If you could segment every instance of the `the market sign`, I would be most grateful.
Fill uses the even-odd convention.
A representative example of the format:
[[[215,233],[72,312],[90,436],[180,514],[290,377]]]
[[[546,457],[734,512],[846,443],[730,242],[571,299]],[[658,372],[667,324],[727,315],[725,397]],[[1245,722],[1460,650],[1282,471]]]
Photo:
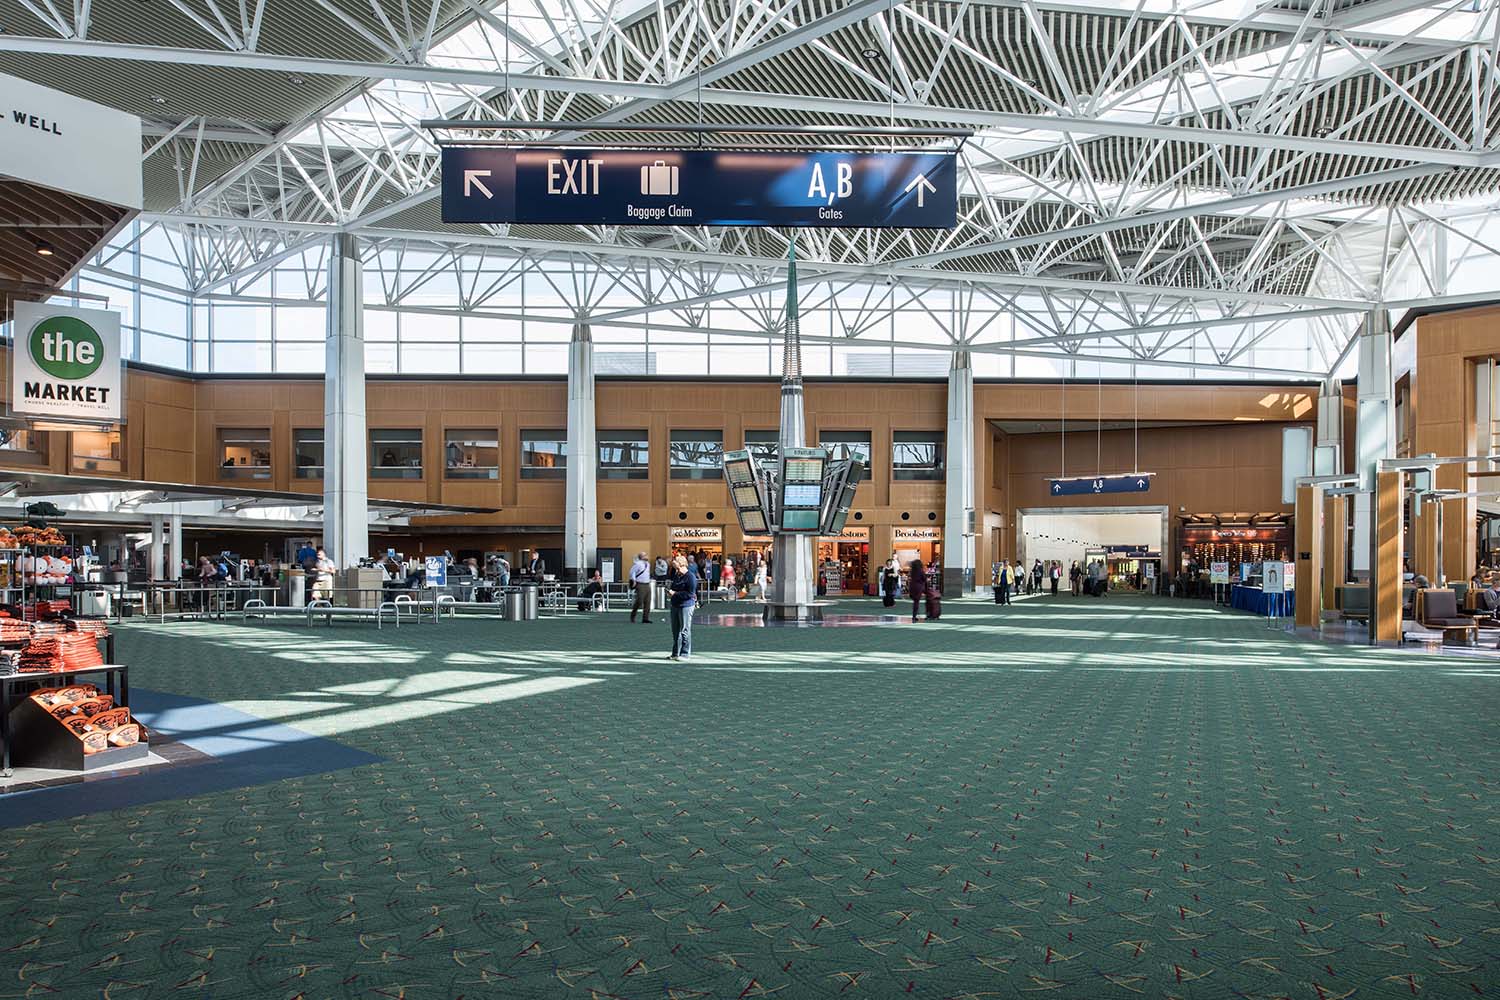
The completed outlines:
[[[12,347],[10,406],[13,415],[94,424],[121,422],[123,418],[122,380],[119,315],[115,312],[17,301],[14,305],[14,337]]]
[[[951,153],[880,153],[779,151],[555,149],[446,146],[442,151],[442,215],[444,223],[480,223],[763,226],[950,229],[956,225],[957,158]]]
[[[1135,473],[1129,475],[1071,478],[1055,478],[1049,480],[1049,494],[1053,496],[1089,495],[1121,493],[1148,493],[1154,473]]]

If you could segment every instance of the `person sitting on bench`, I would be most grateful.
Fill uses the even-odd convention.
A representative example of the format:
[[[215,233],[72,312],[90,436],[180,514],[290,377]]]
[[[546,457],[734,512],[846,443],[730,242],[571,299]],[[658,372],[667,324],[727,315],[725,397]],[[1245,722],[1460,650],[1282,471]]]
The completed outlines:
[[[587,584],[580,593],[580,598],[577,603],[578,610],[583,611],[589,610],[593,607],[594,597],[604,591],[602,577],[600,570],[595,570]]]
[[[1500,578],[1497,578],[1489,587],[1478,591],[1476,595],[1476,609],[1491,619],[1500,621]]]

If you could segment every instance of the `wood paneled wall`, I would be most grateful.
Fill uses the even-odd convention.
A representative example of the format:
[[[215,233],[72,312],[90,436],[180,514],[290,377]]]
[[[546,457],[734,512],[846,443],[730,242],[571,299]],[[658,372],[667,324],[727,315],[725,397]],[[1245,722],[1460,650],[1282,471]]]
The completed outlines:
[[[1411,380],[1410,404],[1414,455],[1458,456],[1479,454],[1474,366],[1477,361],[1500,356],[1500,306],[1439,313],[1421,317],[1403,335],[1416,337],[1415,363]],[[1443,534],[1444,570],[1449,581],[1467,581],[1476,569],[1476,501],[1471,498],[1444,502]],[[1474,490],[1476,481],[1468,477],[1464,465],[1439,466],[1434,486],[1440,489]],[[1435,566],[1431,565],[1434,548],[1429,537],[1426,545],[1412,545],[1413,570],[1435,578]]]

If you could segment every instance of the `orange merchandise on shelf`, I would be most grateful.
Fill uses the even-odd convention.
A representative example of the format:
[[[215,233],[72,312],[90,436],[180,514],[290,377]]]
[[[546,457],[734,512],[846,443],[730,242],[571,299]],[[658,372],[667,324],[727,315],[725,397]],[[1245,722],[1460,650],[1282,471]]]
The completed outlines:
[[[99,651],[95,635],[88,633],[69,633],[59,637],[62,661],[66,669],[75,670],[103,665],[103,658]]]
[[[112,730],[129,722],[130,716],[127,708],[119,707],[112,707],[95,715],[89,720],[93,726],[107,730]]]
[[[107,622],[101,619],[93,618],[74,618],[66,620],[65,627],[68,631],[83,633],[87,633],[96,637],[110,635]]]
[[[107,749],[109,745],[109,735],[107,731],[100,729],[93,729],[80,735],[84,745],[84,754],[91,754]]]
[[[39,704],[48,709],[59,705],[77,703],[97,696],[98,692],[96,686],[92,684],[79,684],[61,688],[53,688],[41,689],[32,693],[31,697]]]
[[[113,697],[106,694],[75,703],[55,706],[49,710],[53,717],[61,721],[65,721],[72,718],[81,718],[89,721],[95,716],[108,711],[113,707]]]
[[[0,618],[0,643],[12,643],[29,641],[33,634],[33,624],[19,619],[7,618]]]
[[[19,666],[20,672],[60,672],[64,667],[60,636],[37,636],[21,652]]]
[[[114,746],[129,746],[137,744],[140,740],[141,732],[139,725],[134,723],[127,723],[108,731],[108,742]]]

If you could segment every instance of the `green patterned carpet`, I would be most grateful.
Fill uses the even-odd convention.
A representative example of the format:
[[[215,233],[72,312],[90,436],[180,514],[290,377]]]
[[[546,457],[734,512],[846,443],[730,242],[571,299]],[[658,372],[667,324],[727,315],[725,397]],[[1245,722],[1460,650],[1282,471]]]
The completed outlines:
[[[527,997],[544,998],[1104,997],[1292,998],[1500,996],[1500,661],[1307,644],[1199,603],[1063,598],[1008,607],[950,602],[942,623],[816,630],[699,628],[691,663],[666,662],[666,625],[629,626],[621,614],[519,625],[477,620],[399,629],[196,623],[122,628],[118,646],[139,687],[206,698],[388,758],[380,764],[4,832],[0,845],[0,997]]]

